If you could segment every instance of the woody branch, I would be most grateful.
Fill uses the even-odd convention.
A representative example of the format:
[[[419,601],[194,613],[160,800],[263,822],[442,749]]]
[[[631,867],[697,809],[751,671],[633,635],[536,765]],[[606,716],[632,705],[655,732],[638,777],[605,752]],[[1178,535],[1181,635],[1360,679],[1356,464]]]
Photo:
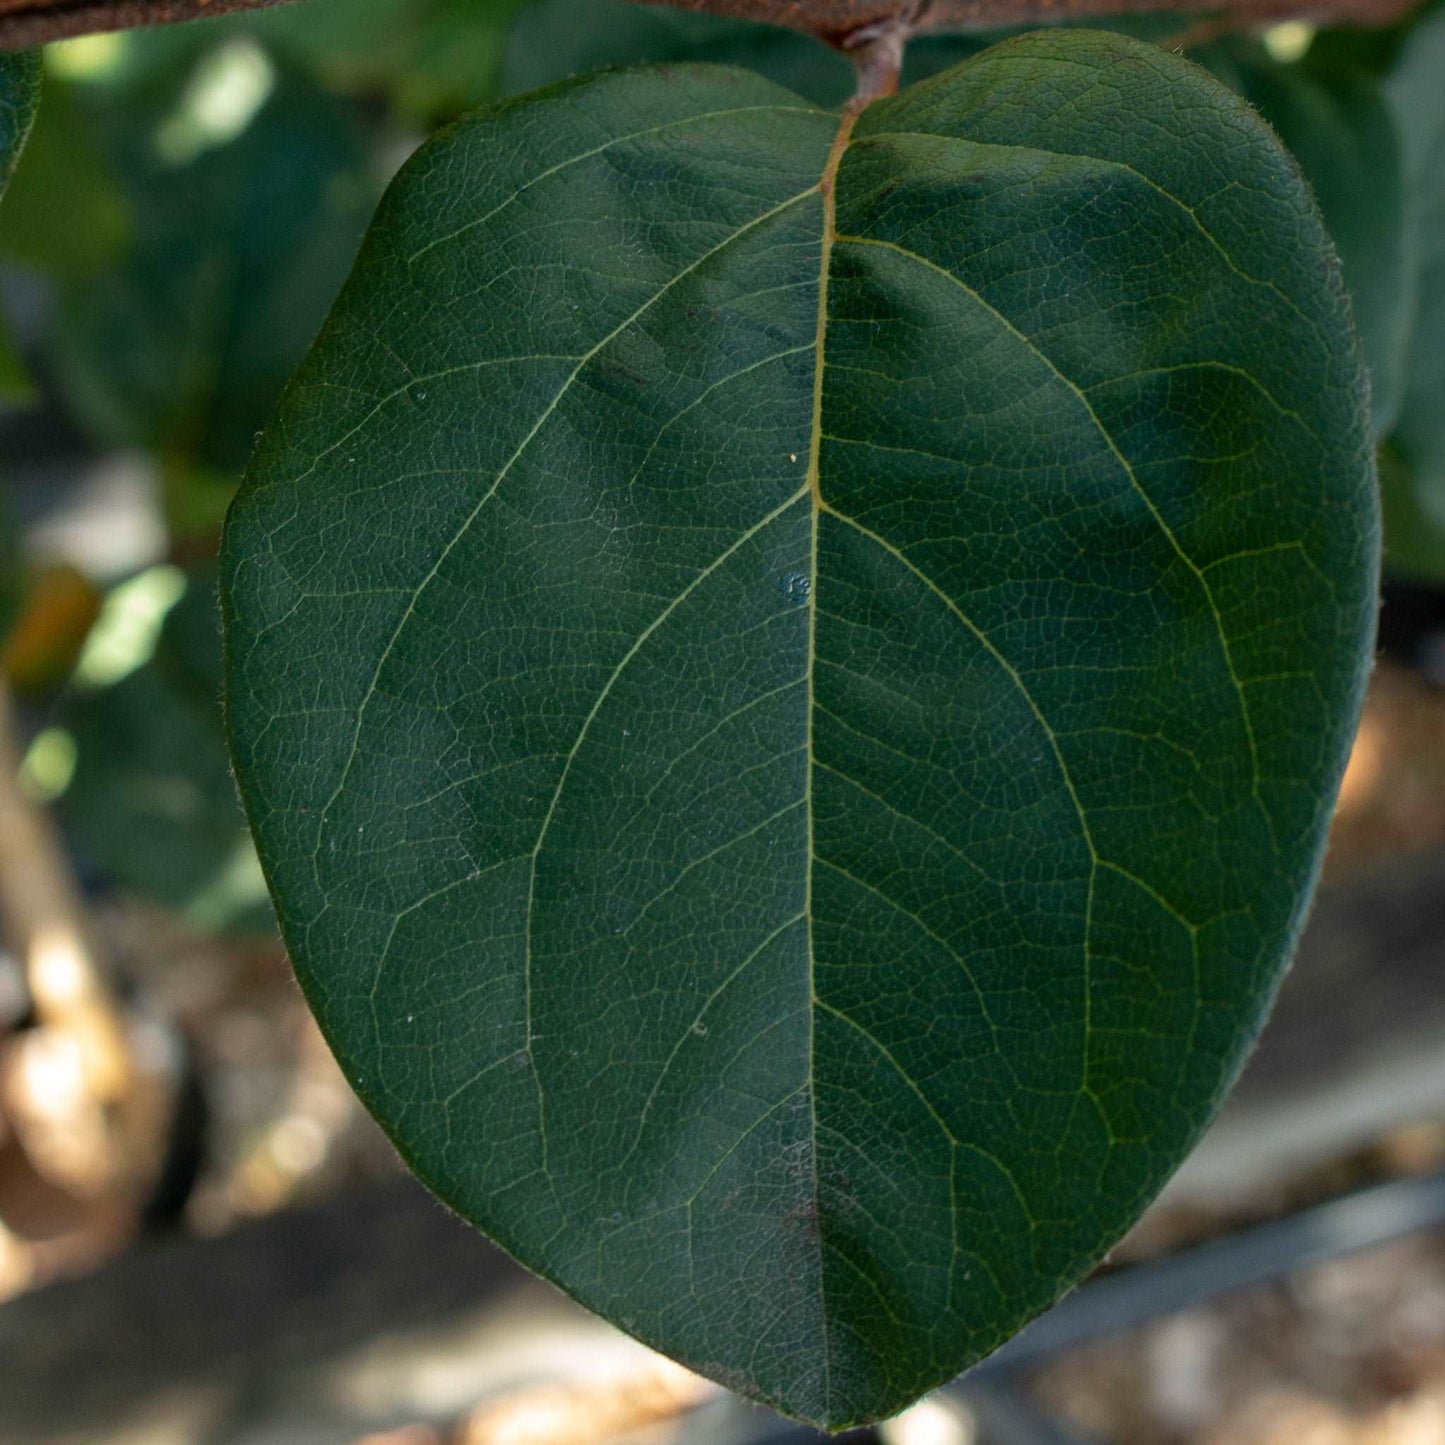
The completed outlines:
[[[809,33],[860,58],[864,90],[877,92],[879,56],[899,51],[910,35],[1046,23],[1057,20],[1148,13],[1177,13],[1182,17],[1211,17],[1217,31],[1290,18],[1359,25],[1386,25],[1411,8],[1418,0],[641,0],[674,7],[772,23]],[[72,36],[190,20],[232,11],[265,7],[285,0],[0,0],[0,50],[22,49]]]

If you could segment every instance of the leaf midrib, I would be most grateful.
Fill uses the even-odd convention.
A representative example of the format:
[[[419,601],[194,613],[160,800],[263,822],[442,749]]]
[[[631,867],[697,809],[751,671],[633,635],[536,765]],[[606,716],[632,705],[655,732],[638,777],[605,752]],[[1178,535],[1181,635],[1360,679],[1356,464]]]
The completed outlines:
[[[828,1415],[832,1392],[828,1312],[823,1257],[823,1229],[818,1158],[818,1122],[815,1061],[816,1019],[820,1001],[817,993],[813,924],[813,876],[817,861],[814,822],[815,717],[817,709],[815,692],[820,515],[825,506],[821,491],[822,425],[831,259],[837,236],[837,177],[858,120],[869,102],[852,102],[844,111],[819,183],[823,207],[810,446],[806,485],[811,500],[807,646],[805,672],[807,680],[805,811],[806,862],[803,913],[806,923],[805,943],[808,972],[808,1052],[806,1073],[810,1111],[813,1237],[816,1244],[824,1413]]]

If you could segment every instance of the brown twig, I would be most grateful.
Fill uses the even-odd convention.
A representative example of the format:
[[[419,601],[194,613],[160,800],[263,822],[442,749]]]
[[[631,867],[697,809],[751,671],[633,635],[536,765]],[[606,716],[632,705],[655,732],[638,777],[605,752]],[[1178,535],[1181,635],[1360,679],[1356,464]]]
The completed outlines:
[[[26,50],[53,41],[82,35],[187,21],[235,11],[265,8],[288,0],[0,0],[0,51]]]
[[[1387,25],[1412,8],[1418,0],[924,0],[920,5],[913,0],[640,0],[653,3],[771,23],[805,31],[845,50],[853,48],[857,37],[890,26],[901,27],[904,39],[918,34],[989,29],[1127,14],[1176,13],[1185,16],[1209,15],[1226,31],[1287,18],[1357,25]]]
[[[87,916],[51,818],[24,795],[18,780],[21,764],[18,729],[7,683],[0,679],[0,921],[5,935],[23,957],[37,1013],[42,1023],[83,1014],[93,1023],[106,1094],[120,1096],[129,1084],[129,1053],[116,1010],[90,937]]]
[[[1413,7],[1417,0],[1004,0],[805,0],[640,0],[653,3],[777,24],[809,33],[843,50],[856,49],[860,37],[886,32],[905,42],[911,34],[988,29],[1072,19],[1150,13],[1208,14],[1217,29],[1232,30],[1287,18],[1357,25],[1387,25]],[[0,51],[22,49],[73,36],[191,20],[234,11],[261,8],[287,0],[0,0]]]
[[[858,85],[851,105],[859,112],[874,100],[896,93],[899,84],[905,47],[911,31],[907,23],[887,22],[880,26],[869,27],[851,37],[847,50],[854,62]]]
[[[143,1062],[90,931],[89,919],[52,818],[20,787],[20,736],[6,682],[0,678],[0,931],[23,963],[36,1024],[21,1040],[10,1042],[0,1069],[0,1104],[28,1152],[49,1178],[80,1196],[138,1195],[150,1186],[164,1147],[170,1084],[162,1061]]]

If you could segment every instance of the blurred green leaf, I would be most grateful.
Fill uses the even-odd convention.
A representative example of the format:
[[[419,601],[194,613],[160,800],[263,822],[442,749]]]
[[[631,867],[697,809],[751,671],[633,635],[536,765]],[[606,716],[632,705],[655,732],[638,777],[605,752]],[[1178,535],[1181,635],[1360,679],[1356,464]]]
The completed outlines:
[[[1392,67],[1409,26],[1418,17],[1418,12],[1410,21],[1394,27],[1364,29],[1359,27],[1324,29],[1316,34],[1309,45],[1308,56],[1312,64],[1343,67],[1382,80]]]
[[[1384,564],[1389,574],[1425,581],[1445,582],[1445,505],[1445,491],[1423,487],[1407,460],[1392,442],[1380,449],[1379,467],[1384,533]]]
[[[0,256],[53,277],[79,280],[97,273],[119,256],[132,229],[131,211],[83,109],[74,83],[51,77],[46,83],[46,98],[0,214]]]
[[[521,0],[334,0],[324,4],[285,6],[259,13],[249,22],[257,34],[273,39],[278,47],[306,60],[328,85],[346,91],[371,91],[385,94],[403,115],[420,122],[451,116],[493,98],[497,92],[509,26]]]
[[[1429,537],[1445,535],[1445,11],[1437,11],[1415,29],[1406,41],[1385,89],[1402,137],[1408,192],[1414,290],[1413,321],[1406,379],[1399,419],[1392,441],[1413,488],[1414,516],[1409,536],[1399,529],[1406,523],[1397,520],[1395,533],[1387,533],[1387,557],[1394,562],[1409,557],[1411,567],[1445,581],[1445,548],[1429,544]]]
[[[840,104],[853,91],[853,67],[846,57],[817,41],[794,31],[706,14],[682,12],[663,6],[634,4],[629,0],[534,0],[518,13],[507,48],[502,83],[503,93],[530,91],[570,76],[623,65],[704,61],[745,66],[823,105]]]
[[[193,514],[216,520],[258,431],[333,299],[352,257],[374,198],[364,129],[353,105],[326,95],[293,68],[278,65],[255,41],[232,36],[195,53],[192,64],[163,77],[135,67],[112,84],[87,84],[80,95],[90,127],[138,222],[120,262],[62,286],[46,354],[54,379],[71,409],[104,446],[143,447],[158,453],[172,496],[192,484],[213,499],[174,507],[172,521],[182,525]]]
[[[305,71],[322,87],[335,93],[383,98],[405,119],[423,125],[447,118],[495,97],[509,26],[521,0],[325,0],[321,3],[280,6],[219,17],[206,25],[205,34],[210,44],[227,37],[250,37]],[[159,77],[173,70],[192,46],[192,27],[170,27],[155,43],[150,38],[129,64],[133,75],[142,67]]]
[[[33,381],[15,342],[8,323],[0,314],[0,406],[15,406],[27,404],[34,400],[36,394]]]
[[[168,612],[152,657],[112,685],[70,695],[56,722],[73,736],[77,749],[75,773],[63,800],[65,821],[83,850],[120,886],[177,910],[191,925],[208,930],[271,928],[273,919],[231,778],[220,712],[221,661],[214,574],[207,571],[192,576],[181,599]]]
[[[389,75],[388,93],[402,114],[421,121],[440,116],[450,118],[493,99],[498,92],[508,32],[520,0],[430,0],[420,4],[410,4],[407,63],[397,67],[394,49],[399,26],[379,38],[374,62],[379,72]]]

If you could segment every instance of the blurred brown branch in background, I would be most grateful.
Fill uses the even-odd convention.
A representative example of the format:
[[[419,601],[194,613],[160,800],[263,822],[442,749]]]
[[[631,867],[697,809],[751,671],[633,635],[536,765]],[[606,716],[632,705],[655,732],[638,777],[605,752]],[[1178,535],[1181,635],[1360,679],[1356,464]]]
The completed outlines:
[[[449,1430],[418,1423],[358,1440],[355,1445],[599,1445],[630,1440],[661,1425],[678,1421],[719,1392],[717,1386],[662,1357],[646,1355],[610,1375],[595,1379],[558,1379],[507,1392],[478,1405]]]
[[[886,31],[901,31],[906,35],[946,31],[989,29],[1071,19],[1149,13],[1177,13],[1184,17],[1207,16],[1211,34],[1287,18],[1358,25],[1386,25],[1411,10],[1418,0],[1238,0],[1202,5],[1196,0],[640,0],[647,2],[777,24],[809,33],[844,50],[854,50]],[[268,7],[286,0],[0,0],[0,50],[18,50],[77,35],[185,21],[233,11]]]
[[[78,35],[181,22],[234,11],[264,8],[285,0],[0,0],[0,50],[19,50]]]
[[[29,1026],[0,1040],[0,1297],[32,1282],[32,1276],[115,1249],[132,1232],[163,1161],[174,1094],[173,1070],[144,1027],[131,1020],[114,995],[90,935],[86,912],[53,821],[22,789],[19,734],[7,684],[0,680],[0,934],[16,955],[29,1005]]]
[[[642,0],[650,3],[768,22],[811,33],[844,49],[852,49],[881,29],[900,26],[909,34],[988,29],[1082,18],[1157,13],[1212,17],[1222,28],[1244,28],[1254,24],[1288,18],[1366,25],[1386,25],[1412,9],[1417,0],[1227,0],[1224,4],[1185,0]]]

